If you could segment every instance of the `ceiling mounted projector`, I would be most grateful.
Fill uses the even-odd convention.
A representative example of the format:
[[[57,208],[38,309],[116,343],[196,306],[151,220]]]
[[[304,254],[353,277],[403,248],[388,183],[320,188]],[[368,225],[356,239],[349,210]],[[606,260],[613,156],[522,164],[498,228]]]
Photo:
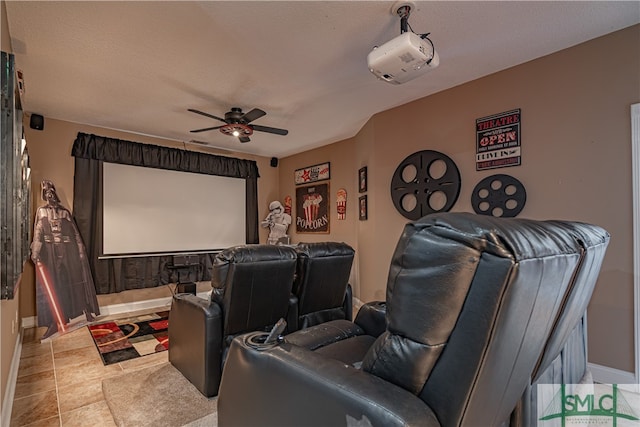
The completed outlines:
[[[397,13],[401,18],[401,34],[380,46],[375,47],[367,56],[368,69],[380,79],[393,84],[402,84],[419,76],[439,65],[439,57],[432,42],[428,37],[429,34],[420,35],[407,30],[411,6],[405,3],[397,8]]]

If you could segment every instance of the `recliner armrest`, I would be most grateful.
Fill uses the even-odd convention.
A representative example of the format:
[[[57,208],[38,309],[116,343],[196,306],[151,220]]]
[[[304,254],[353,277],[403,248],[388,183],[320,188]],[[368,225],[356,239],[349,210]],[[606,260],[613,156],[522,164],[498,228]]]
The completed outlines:
[[[224,371],[218,401],[218,425],[302,426],[357,425],[401,426],[440,426],[433,411],[415,395],[386,381],[333,359],[327,358],[300,347],[286,343],[260,349],[251,347],[244,341],[250,334],[236,337],[232,343]]]
[[[312,351],[330,344],[356,336],[365,334],[364,330],[354,323],[346,320],[334,320],[293,332],[285,337],[285,341],[289,343]]]
[[[385,331],[387,326],[386,319],[386,302],[382,301],[373,301],[365,304],[361,306],[354,322],[360,326],[364,330],[366,334],[376,337],[380,336]]]
[[[168,334],[169,338],[169,360],[205,397],[211,397],[217,394],[221,377],[222,339],[222,311],[219,305],[191,294],[176,294],[173,298],[169,318]]]

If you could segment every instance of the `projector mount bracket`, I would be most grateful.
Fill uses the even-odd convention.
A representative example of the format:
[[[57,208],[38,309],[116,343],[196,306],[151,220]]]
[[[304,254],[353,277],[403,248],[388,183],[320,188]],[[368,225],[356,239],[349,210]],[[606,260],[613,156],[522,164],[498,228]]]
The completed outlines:
[[[412,9],[415,9],[415,4],[412,2],[398,1],[393,4],[391,8],[391,14],[394,16],[399,16],[401,20],[401,33],[407,32],[409,28],[408,21],[410,14]]]

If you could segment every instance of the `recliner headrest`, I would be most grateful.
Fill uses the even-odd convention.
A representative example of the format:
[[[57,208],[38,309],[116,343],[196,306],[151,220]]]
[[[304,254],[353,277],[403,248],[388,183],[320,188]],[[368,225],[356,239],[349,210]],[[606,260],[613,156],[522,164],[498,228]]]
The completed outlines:
[[[254,244],[250,245],[241,245],[228,248],[222,251],[215,256],[212,267],[212,273],[211,286],[215,288],[224,288],[226,283],[230,264],[284,261],[291,260],[295,261],[297,257],[295,250],[291,247],[278,245]]]
[[[344,255],[347,256],[356,254],[353,248],[347,244],[342,242],[323,242],[307,243],[303,242],[298,244],[295,249],[299,256],[313,257],[336,256]]]

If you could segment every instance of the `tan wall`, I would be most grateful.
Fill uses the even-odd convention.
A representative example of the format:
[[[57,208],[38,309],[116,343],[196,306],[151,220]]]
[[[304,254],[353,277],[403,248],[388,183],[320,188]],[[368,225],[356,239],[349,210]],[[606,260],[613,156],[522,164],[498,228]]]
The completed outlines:
[[[72,146],[78,132],[91,134],[143,143],[152,144],[241,158],[257,161],[260,177],[258,181],[258,199],[259,217],[268,215],[268,202],[275,196],[278,186],[278,171],[269,166],[269,158],[254,156],[211,149],[192,144],[149,137],[118,131],[46,118],[43,131],[33,130],[28,125],[30,117],[25,117],[25,132],[30,159],[32,186],[32,218],[35,214],[35,210],[44,203],[40,198],[39,185],[44,178],[53,181],[62,204],[71,210],[73,206],[73,193],[74,159],[71,155]],[[33,266],[29,261],[25,269],[21,307],[23,317],[34,316],[36,312],[35,293],[35,282]],[[126,295],[127,300],[122,302],[134,302],[145,297],[138,297],[136,291],[128,291]],[[260,230],[260,242],[266,241],[267,230]],[[103,305],[98,295],[99,304]],[[205,197],[203,194],[196,197]]]
[[[4,300],[0,301],[0,343],[1,347],[0,352],[1,369],[0,374],[1,383],[0,398],[0,405],[4,402],[5,395],[8,383],[8,379],[10,372],[12,360],[20,330],[20,314],[19,310],[20,288],[19,286],[13,300]],[[0,419],[2,419],[2,409],[0,409]]]
[[[452,211],[473,211],[470,200],[473,189],[480,180],[494,174],[509,174],[520,180],[526,188],[527,202],[519,217],[579,220],[601,225],[611,233],[612,239],[588,313],[589,325],[589,356],[591,362],[629,372],[634,372],[632,216],[630,105],[640,101],[640,53],[638,49],[640,26],[630,28],[375,115],[354,138],[326,147],[283,159],[280,173],[281,197],[292,191],[293,170],[348,154],[355,147],[351,161],[332,162],[332,193],[335,187],[333,177],[338,175],[349,183],[349,217],[355,218],[357,172],[360,166],[368,166],[369,221],[355,221],[356,236],[353,244],[357,248],[359,263],[357,296],[364,301],[384,299],[389,262],[406,219],[395,210],[390,195],[390,181],[398,164],[409,155],[420,150],[435,150],[450,156],[460,169],[462,184],[460,195]],[[522,166],[479,172],[475,170],[475,120],[481,117],[514,109],[522,109]],[[594,52],[599,52],[601,60],[594,58]]]
[[[347,243],[357,250],[357,241],[355,229],[358,219],[357,202],[358,198],[357,183],[353,178],[352,170],[359,167],[355,161],[356,157],[354,140],[347,140],[294,156],[282,159],[279,163],[279,192],[277,199],[284,203],[285,196],[290,196],[293,202],[292,211],[293,222],[288,230],[292,243],[307,242],[338,241]],[[329,198],[330,202],[329,211],[329,233],[297,233],[295,222],[296,209],[295,204],[297,186],[294,181],[294,170],[326,162],[330,162],[330,180],[324,182],[329,182]],[[336,195],[339,188],[344,188],[347,193],[347,212],[344,220],[337,220]],[[351,284],[355,292],[358,286],[357,267],[358,262],[356,258],[352,271]]]
[[[19,311],[20,287],[12,300],[1,300],[0,303],[0,399],[0,406],[4,401],[9,373],[19,331],[19,322],[15,321],[21,317]],[[0,24],[1,32],[0,36],[1,44],[1,50],[5,52],[13,52],[9,34],[6,13],[5,3],[3,0],[0,4],[1,19]],[[0,419],[2,419],[1,410],[0,408]]]

